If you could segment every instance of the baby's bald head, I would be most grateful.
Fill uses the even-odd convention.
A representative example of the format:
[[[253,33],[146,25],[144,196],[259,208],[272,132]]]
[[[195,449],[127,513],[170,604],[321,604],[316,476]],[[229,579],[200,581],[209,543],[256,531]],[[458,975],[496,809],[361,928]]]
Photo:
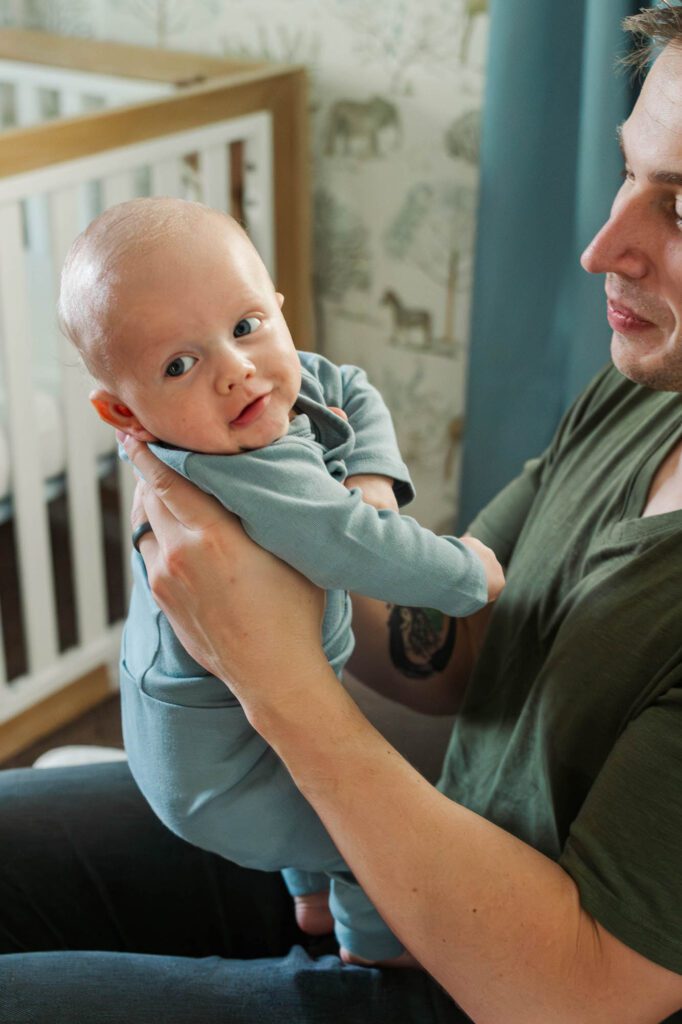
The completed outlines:
[[[115,361],[111,346],[118,328],[125,319],[126,285],[139,281],[144,261],[167,250],[181,251],[200,234],[230,233],[242,244],[252,245],[242,228],[229,216],[199,203],[167,197],[136,199],[113,206],[98,217],[76,238],[68,254],[62,271],[58,310],[59,327],[78,349],[88,369],[99,381],[111,381],[115,374]]]

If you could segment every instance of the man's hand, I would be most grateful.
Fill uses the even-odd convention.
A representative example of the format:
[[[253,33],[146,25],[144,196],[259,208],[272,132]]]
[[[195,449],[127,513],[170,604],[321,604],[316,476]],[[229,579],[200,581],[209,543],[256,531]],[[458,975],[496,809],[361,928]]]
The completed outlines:
[[[133,529],[148,520],[153,532],[143,534],[139,544],[153,596],[168,617],[182,646],[203,666],[231,687],[247,711],[252,698],[271,697],[275,703],[281,696],[281,662],[299,666],[299,676],[313,663],[317,670],[328,667],[321,648],[321,624],[325,596],[311,582],[248,538],[239,520],[208,495],[156,459],[147,446],[121,434],[121,440],[130,459],[143,477],[137,487],[130,518]],[[267,688],[262,685],[264,679],[272,682]]]
[[[393,480],[385,476],[373,474],[360,474],[347,477],[345,484],[348,489],[356,487],[361,490],[364,501],[377,509],[388,509],[398,512],[398,506],[393,489]]]
[[[483,563],[488,585],[488,601],[493,602],[498,598],[505,585],[504,571],[493,551],[477,539],[469,535],[465,535],[460,538],[462,543],[479,556]]]

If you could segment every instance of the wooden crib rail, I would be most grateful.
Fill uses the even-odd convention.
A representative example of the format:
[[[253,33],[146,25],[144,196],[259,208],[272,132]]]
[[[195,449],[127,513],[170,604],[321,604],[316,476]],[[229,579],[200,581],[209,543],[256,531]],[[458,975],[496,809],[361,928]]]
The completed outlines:
[[[268,111],[272,117],[276,285],[287,297],[287,319],[299,348],[313,348],[310,279],[311,221],[309,203],[309,163],[307,129],[306,73],[302,68],[277,66],[243,72],[188,88],[179,93],[124,107],[66,119],[30,128],[11,130],[0,136],[0,185],[4,178],[200,126],[261,111]]]
[[[64,36],[38,31],[3,27],[0,31],[0,59],[20,61],[32,65],[44,65],[53,68],[76,69],[94,74],[141,79],[176,86],[180,86],[251,70],[267,68],[268,62],[228,58],[218,58],[190,52],[164,50],[113,42]]]

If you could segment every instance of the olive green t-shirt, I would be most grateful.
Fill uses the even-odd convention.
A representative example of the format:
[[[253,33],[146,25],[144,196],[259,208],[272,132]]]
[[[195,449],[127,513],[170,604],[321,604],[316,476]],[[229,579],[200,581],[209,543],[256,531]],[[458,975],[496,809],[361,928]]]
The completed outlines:
[[[599,375],[566,416],[551,446],[491,503],[472,524],[471,532],[493,548],[508,569],[507,585],[494,610],[487,639],[455,727],[439,786],[448,796],[489,819],[562,864],[578,885],[583,906],[613,935],[651,960],[682,974],[682,510],[641,519],[652,477],[670,448],[682,438],[682,395],[652,391],[634,384],[611,368]]]

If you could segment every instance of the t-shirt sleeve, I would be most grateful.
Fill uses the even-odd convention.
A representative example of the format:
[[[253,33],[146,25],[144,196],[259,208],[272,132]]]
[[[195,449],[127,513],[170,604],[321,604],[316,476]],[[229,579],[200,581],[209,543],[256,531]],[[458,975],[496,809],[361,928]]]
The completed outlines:
[[[502,490],[478,515],[469,526],[467,531],[492,549],[503,566],[508,565],[518,538],[529,514],[539,488],[544,462],[544,456],[527,462],[522,473]]]
[[[576,882],[583,907],[612,934],[645,957],[677,973],[682,973],[682,732],[682,668],[678,668],[674,684],[627,725],[600,772],[570,830],[560,863]]]
[[[509,564],[517,541],[524,527],[542,483],[544,475],[551,468],[567,441],[585,422],[604,394],[618,377],[617,371],[610,365],[597,374],[590,384],[565,413],[549,445],[541,455],[526,462],[521,473],[506,486],[475,518],[466,531],[493,549],[499,560],[505,567]]]

